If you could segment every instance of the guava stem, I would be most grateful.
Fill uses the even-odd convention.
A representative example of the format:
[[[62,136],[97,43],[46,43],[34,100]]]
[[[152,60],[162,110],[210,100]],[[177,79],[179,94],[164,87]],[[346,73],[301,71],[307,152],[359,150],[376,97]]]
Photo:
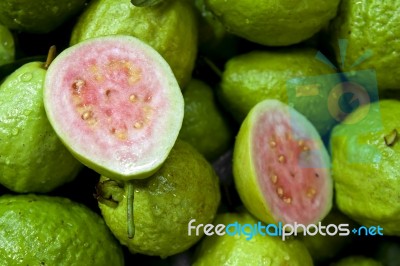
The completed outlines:
[[[133,238],[135,234],[134,215],[134,187],[132,182],[128,182],[127,185],[127,216],[128,234],[128,238],[131,239]]]
[[[205,57],[203,58],[205,62],[211,69],[214,73],[220,77],[222,77],[222,73],[223,74],[221,70],[209,59]]]
[[[44,65],[44,69],[45,67],[46,71],[56,56],[56,47],[57,46],[53,45],[49,48],[49,50],[46,61]]]
[[[388,135],[384,136],[385,144],[390,147],[394,145],[398,140],[398,134],[397,129],[393,129]]]
[[[131,0],[131,2],[134,6],[139,7],[146,7],[153,6],[165,0]]]

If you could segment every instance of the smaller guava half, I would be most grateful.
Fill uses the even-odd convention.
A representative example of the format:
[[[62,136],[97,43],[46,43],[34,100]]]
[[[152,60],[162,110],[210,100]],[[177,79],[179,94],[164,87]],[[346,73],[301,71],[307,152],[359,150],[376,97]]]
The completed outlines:
[[[233,160],[233,169],[235,184],[240,197],[246,208],[255,216],[262,221],[269,223],[275,223],[279,222],[292,224],[296,222],[305,225],[314,224],[322,220],[331,209],[333,190],[330,172],[330,161],[329,156],[314,126],[299,112],[277,100],[265,100],[254,106],[242,124],[235,142]]]

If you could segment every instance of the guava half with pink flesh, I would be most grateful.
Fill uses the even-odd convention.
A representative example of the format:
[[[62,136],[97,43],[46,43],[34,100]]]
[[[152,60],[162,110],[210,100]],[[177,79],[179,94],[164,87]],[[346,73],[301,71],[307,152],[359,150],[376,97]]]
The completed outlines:
[[[114,35],[87,40],[65,50],[55,58],[48,69],[45,81],[44,98],[46,112],[50,122],[61,140],[82,163],[105,176],[119,180],[128,180],[148,177],[156,171],[166,159],[177,138],[183,119],[184,103],[180,88],[168,64],[154,49],[134,37]]]
[[[235,143],[233,161],[233,169],[235,184],[240,197],[244,205],[255,217],[267,223],[274,223],[281,222],[285,224],[294,224],[295,222],[306,225],[319,222],[328,214],[332,205],[333,189],[330,171],[330,160],[327,152],[316,129],[304,116],[292,108],[276,100],[265,100],[254,106],[242,124]]]

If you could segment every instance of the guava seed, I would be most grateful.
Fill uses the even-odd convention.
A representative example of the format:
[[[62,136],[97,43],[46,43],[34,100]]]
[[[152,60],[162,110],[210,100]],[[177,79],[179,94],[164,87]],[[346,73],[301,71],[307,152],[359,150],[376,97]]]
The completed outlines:
[[[292,198],[290,197],[284,197],[283,200],[285,203],[290,204],[291,204],[292,200]]]
[[[308,198],[313,198],[316,194],[316,190],[314,188],[310,188],[307,190],[307,194],[306,194]]]
[[[93,113],[91,111],[87,111],[83,113],[81,117],[83,120],[87,120],[93,117]]]
[[[276,184],[278,180],[278,176],[276,175],[272,175],[271,178],[273,184]]]
[[[283,192],[283,188],[279,187],[277,189],[277,193],[279,197],[282,197],[284,193]]]
[[[72,85],[72,87],[77,94],[80,94],[81,92],[81,91],[85,85],[85,81],[81,80],[76,80]]]
[[[129,98],[130,102],[133,102],[131,103],[136,102],[137,98],[135,94],[131,94]]]

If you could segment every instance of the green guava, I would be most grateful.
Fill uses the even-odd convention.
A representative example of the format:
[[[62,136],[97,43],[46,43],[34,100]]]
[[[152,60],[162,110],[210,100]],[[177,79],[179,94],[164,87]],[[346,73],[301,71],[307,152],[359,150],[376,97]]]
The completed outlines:
[[[309,119],[322,135],[326,134],[338,120],[337,112],[331,111],[332,99],[331,92],[336,90],[340,93],[340,78],[331,67],[316,59],[317,51],[310,48],[294,48],[274,51],[255,51],[234,57],[226,63],[218,93],[220,99],[226,109],[230,112],[237,121],[242,122],[252,107],[266,99],[276,99],[290,105]]]
[[[244,0],[239,1],[229,0],[205,0],[205,4],[209,9],[225,27],[227,31],[249,40],[263,45],[274,46],[286,46],[301,42],[311,37],[330,21],[336,14],[340,0],[325,1],[307,0],[298,1],[294,0],[274,0],[264,1],[260,0],[256,1]]]
[[[343,259],[336,263],[333,263],[332,266],[383,266],[383,264],[378,261],[374,260],[374,259],[361,256],[350,256],[352,257],[347,257]]]
[[[115,240],[101,217],[83,205],[74,202],[66,198],[32,195],[4,195],[0,197],[0,257],[3,265],[94,265],[102,266],[115,265],[124,265],[124,260],[121,248]]]
[[[233,133],[228,122],[217,105],[211,88],[205,83],[199,80],[192,80],[183,93],[185,104],[185,112],[182,127],[179,134],[179,138],[186,141],[194,147],[210,161],[214,160],[227,150],[233,139]]]
[[[396,89],[400,89],[400,68],[398,62],[398,55],[400,52],[400,40],[398,37],[400,33],[400,2],[395,0],[384,1],[374,0],[362,0],[358,1],[342,0],[339,8],[338,15],[332,22],[330,26],[331,46],[334,48],[337,61],[341,63],[341,70],[348,75],[358,70],[369,69],[376,71],[379,90]],[[339,39],[345,40],[345,44],[341,48],[338,44]]]
[[[0,1],[0,23],[10,29],[33,33],[47,33],[55,29],[76,14],[83,8],[86,1],[84,0],[65,0],[61,1],[57,0],[38,0],[34,1],[24,0],[8,0],[6,1]]]
[[[198,223],[212,223],[220,202],[220,195],[218,179],[212,167],[201,154],[184,141],[178,140],[160,170],[150,177],[142,180],[133,180],[128,183],[119,182],[103,177],[97,186],[97,196],[102,214],[107,224],[117,239],[133,253],[138,253],[155,256],[167,257],[185,251],[199,241],[203,234],[195,235],[188,235],[188,224],[193,218]],[[133,235],[129,234],[131,224],[133,228]],[[129,193],[133,193],[133,198],[130,197]],[[130,210],[129,204],[134,204]]]
[[[194,67],[195,60],[197,53],[197,24],[196,17],[193,6],[185,1],[179,0],[172,0],[164,1],[154,6],[142,7],[137,7],[132,4],[130,0],[93,0],[79,19],[73,30],[70,43],[72,45],[87,39],[107,35],[130,35],[138,38],[151,46],[161,54],[171,67],[181,87],[184,88],[191,78],[191,74]]]
[[[383,100],[360,107],[348,116],[341,124],[336,126],[332,131],[330,142],[332,157],[332,173],[335,185],[337,206],[341,211],[362,225],[371,226],[382,226],[384,235],[400,235],[400,230],[398,224],[400,220],[400,206],[397,201],[400,190],[400,176],[398,165],[400,158],[400,146],[398,132],[400,132],[400,124],[398,118],[400,114],[400,101],[394,100]]]
[[[14,60],[15,52],[14,39],[12,33],[4,26],[0,24],[0,66],[10,63]]]
[[[46,116],[43,101],[43,84],[47,73],[43,62],[30,62],[19,68],[4,80],[0,87],[0,183],[12,191],[23,193],[28,192],[47,192],[75,178],[82,166],[80,162],[74,158],[64,146],[53,129]]]

